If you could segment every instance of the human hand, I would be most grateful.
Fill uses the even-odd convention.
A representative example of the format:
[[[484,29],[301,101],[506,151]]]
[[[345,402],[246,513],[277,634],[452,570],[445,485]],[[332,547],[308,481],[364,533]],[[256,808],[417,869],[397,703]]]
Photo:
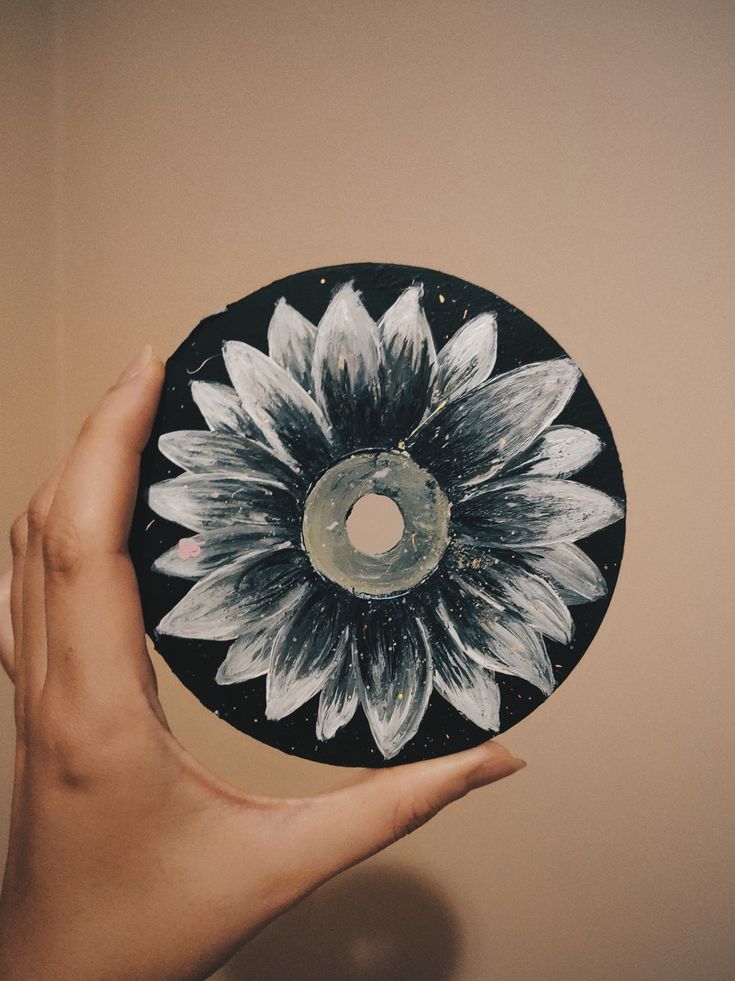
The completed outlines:
[[[442,759],[359,774],[343,787],[313,798],[283,800],[252,796],[228,786],[199,765],[177,741],[166,724],[147,650],[136,578],[126,548],[137,487],[139,455],[148,438],[162,383],[163,367],[147,348],[94,409],[64,465],[35,495],[12,529],[13,569],[3,578],[0,600],[0,655],[15,688],[17,747],[10,841],[0,908],[0,978],[180,981],[206,977],[266,923],[331,877],[400,838],[470,790],[509,775],[525,765],[494,742]]]

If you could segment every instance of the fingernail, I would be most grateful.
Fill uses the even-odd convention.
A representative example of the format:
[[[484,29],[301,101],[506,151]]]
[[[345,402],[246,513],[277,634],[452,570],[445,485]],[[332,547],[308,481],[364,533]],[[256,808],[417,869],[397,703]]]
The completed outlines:
[[[473,789],[480,787],[517,772],[527,766],[527,761],[509,755],[498,758],[492,758],[480,764],[472,774],[470,782]]]
[[[129,383],[133,379],[147,366],[151,359],[152,355],[152,346],[148,343],[142,350],[129,364],[120,376],[116,384],[116,387]]]

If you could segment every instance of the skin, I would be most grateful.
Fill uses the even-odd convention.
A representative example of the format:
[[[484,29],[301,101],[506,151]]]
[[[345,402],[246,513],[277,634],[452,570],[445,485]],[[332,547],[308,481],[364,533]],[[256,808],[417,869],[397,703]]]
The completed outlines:
[[[0,907],[0,978],[186,981],[207,977],[264,925],[334,875],[389,845],[471,790],[510,775],[525,765],[495,741],[443,759],[364,773],[331,792],[307,799],[258,798],[228,786],[199,765],[173,737],[158,698],[127,541],[137,486],[140,453],[148,438],[163,379],[163,366],[146,347],[88,417],[69,456],[32,499],[12,528],[13,567],[0,582],[0,656],[15,689],[17,747],[10,839]]]

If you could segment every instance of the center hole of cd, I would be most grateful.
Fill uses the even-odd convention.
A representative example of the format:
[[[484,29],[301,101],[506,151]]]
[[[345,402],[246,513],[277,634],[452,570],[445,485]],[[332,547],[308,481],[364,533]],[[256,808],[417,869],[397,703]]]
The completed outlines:
[[[356,550],[366,555],[380,555],[389,551],[399,543],[404,533],[404,521],[401,511],[393,499],[384,495],[369,493],[358,499],[350,511],[346,521],[346,530],[349,541]]]

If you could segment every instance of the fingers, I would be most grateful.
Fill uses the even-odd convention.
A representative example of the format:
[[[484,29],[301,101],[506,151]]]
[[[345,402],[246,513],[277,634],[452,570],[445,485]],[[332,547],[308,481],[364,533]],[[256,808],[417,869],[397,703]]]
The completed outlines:
[[[22,605],[23,573],[28,532],[27,521],[27,516],[24,512],[16,518],[11,527],[10,536],[10,542],[13,559],[9,596],[11,625],[13,637],[12,651],[7,655],[7,665],[12,678],[16,685],[16,722],[19,722],[18,716],[22,700],[19,696],[17,685],[17,666],[20,656],[22,637]]]
[[[45,524],[44,547],[47,628],[49,637],[47,690],[59,686],[70,705],[77,699],[86,706],[93,699],[126,709],[125,695],[148,690],[154,677],[147,653],[136,578],[126,548],[137,491],[140,454],[147,440],[158,403],[164,368],[147,347],[107,394],[87,420],[69,456]]]
[[[12,572],[9,570],[0,577],[0,663],[10,678],[14,679],[14,645],[10,599],[11,589]]]
[[[525,762],[514,757],[497,742],[491,741],[476,748],[439,759],[377,771],[369,771],[354,783],[307,802],[307,807],[295,817],[298,827],[295,837],[298,847],[307,849],[314,862],[314,872],[321,880],[367,857],[422,825],[447,805],[476,788],[509,776],[525,766]]]
[[[45,525],[62,469],[58,467],[34,495],[29,504],[25,517],[24,529],[25,537],[22,565],[22,592],[20,603],[21,640],[16,649],[16,700],[22,715],[26,715],[30,706],[37,700],[42,691],[46,673],[47,653],[47,642],[45,616],[43,539]]]

